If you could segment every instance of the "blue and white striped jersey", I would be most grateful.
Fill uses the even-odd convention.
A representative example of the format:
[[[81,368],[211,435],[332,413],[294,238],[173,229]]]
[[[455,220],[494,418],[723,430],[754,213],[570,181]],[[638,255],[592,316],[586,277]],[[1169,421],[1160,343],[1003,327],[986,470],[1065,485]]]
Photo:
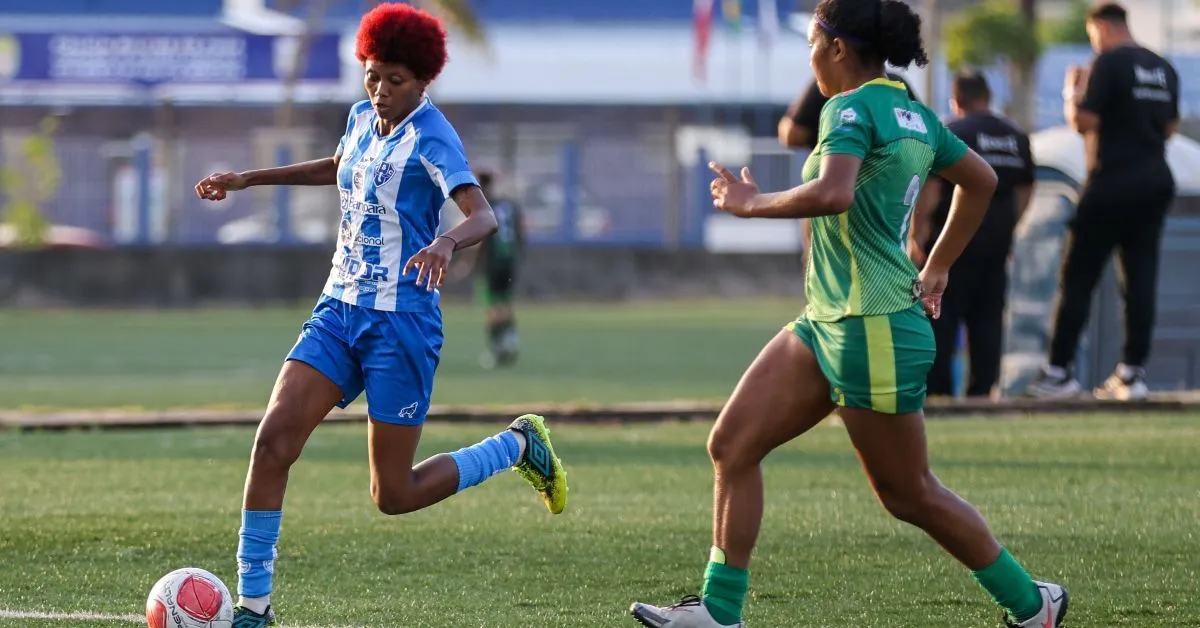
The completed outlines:
[[[441,209],[454,189],[463,184],[478,184],[469,166],[460,138],[441,112],[426,98],[389,136],[381,136],[377,126],[378,116],[367,99],[352,106],[345,133],[337,149],[340,160],[337,176],[341,213],[338,243],[324,294],[350,304],[385,311],[416,311],[428,309],[434,302],[435,295],[415,285],[416,271],[401,277],[404,262],[436,238]]]

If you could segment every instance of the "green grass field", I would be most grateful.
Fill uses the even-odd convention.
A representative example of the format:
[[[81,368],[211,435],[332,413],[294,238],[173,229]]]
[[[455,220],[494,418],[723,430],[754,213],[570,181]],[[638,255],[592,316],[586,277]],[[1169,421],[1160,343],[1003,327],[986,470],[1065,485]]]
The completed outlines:
[[[435,403],[466,404],[581,401],[610,402],[685,399],[720,400],[729,394],[739,375],[763,344],[802,308],[793,300],[757,300],[670,303],[523,307],[519,312],[523,351],[520,363],[511,370],[486,371],[477,364],[485,345],[482,310],[465,304],[445,307],[446,342],[435,388]],[[203,407],[255,410],[264,406],[281,363],[310,309],[185,310],[181,311],[48,311],[0,310],[0,409]]]
[[[671,424],[628,427],[560,426],[554,434],[571,476],[568,512],[552,518],[532,491],[510,472],[424,512],[390,519],[375,511],[369,497],[363,425],[331,425],[320,428],[291,476],[274,600],[286,625],[430,627],[634,626],[625,613],[631,600],[666,601],[697,590],[709,543],[710,471],[704,448],[707,425]],[[929,425],[935,472],[982,509],[1000,535],[1036,576],[1065,583],[1072,593],[1070,626],[1200,626],[1200,548],[1199,417],[1127,415],[1037,420],[933,422]],[[0,609],[138,614],[152,582],[172,568],[194,565],[212,570],[233,586],[239,498],[252,430],[222,429],[0,433]],[[915,530],[889,519],[875,503],[840,427],[826,424],[767,459],[769,503],[753,573],[747,620],[752,627],[998,626],[998,612],[965,571]],[[424,455],[458,448],[493,431],[485,426],[429,426],[422,447]],[[0,626],[129,626],[124,622],[0,620]]]

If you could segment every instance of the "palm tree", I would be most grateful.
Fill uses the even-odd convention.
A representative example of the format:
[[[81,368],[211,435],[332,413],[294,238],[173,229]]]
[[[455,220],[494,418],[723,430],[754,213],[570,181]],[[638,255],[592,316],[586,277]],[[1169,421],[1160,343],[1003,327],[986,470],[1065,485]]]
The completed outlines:
[[[967,66],[986,67],[1002,59],[1008,63],[1012,85],[1013,98],[1008,113],[1019,125],[1028,130],[1032,129],[1035,119],[1033,107],[1034,72],[1040,53],[1041,43],[1029,20],[1035,12],[1035,0],[1020,0],[1020,6],[1015,6],[1008,0],[988,0],[967,8],[949,21],[946,31],[946,54],[951,67]]]
[[[1024,55],[1017,59],[1013,59],[1012,75],[1013,79],[1013,96],[1014,100],[1012,113],[1015,120],[1027,131],[1032,131],[1036,120],[1035,102],[1036,80],[1035,74],[1038,55]],[[1037,24],[1037,0],[1019,0],[1020,13],[1028,32],[1034,34],[1036,42]]]

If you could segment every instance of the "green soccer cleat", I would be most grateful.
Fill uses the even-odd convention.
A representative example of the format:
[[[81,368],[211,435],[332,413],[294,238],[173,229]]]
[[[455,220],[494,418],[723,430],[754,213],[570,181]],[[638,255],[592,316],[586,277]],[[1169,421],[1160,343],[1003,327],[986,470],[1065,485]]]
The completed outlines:
[[[561,461],[555,453],[549,438],[550,430],[546,427],[544,417],[532,414],[527,414],[518,418],[511,424],[509,429],[519,432],[526,437],[525,453],[513,468],[519,474],[541,494],[547,507],[552,514],[560,514],[565,509],[568,491],[566,473]]]
[[[270,607],[268,607],[265,614],[259,614],[239,605],[234,608],[232,628],[263,628],[276,625],[275,615]]]

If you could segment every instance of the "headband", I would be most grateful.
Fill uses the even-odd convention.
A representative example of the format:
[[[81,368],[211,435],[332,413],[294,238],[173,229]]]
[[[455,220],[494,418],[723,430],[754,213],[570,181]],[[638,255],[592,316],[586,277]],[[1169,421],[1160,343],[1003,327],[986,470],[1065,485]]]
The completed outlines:
[[[814,17],[814,19],[819,26],[831,36],[833,37],[842,39],[856,45],[864,45],[868,43],[856,37],[854,37],[846,34],[834,28],[827,22],[823,19],[819,17]]]
[[[814,16],[815,22],[826,32],[833,37],[842,39],[852,44],[859,46],[871,45],[878,48],[877,43],[882,31],[882,16],[883,0],[879,0],[874,5],[874,20],[872,41],[868,42],[860,38],[848,35],[834,28],[826,21],[820,17]]]

